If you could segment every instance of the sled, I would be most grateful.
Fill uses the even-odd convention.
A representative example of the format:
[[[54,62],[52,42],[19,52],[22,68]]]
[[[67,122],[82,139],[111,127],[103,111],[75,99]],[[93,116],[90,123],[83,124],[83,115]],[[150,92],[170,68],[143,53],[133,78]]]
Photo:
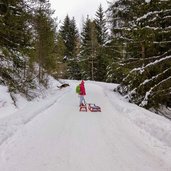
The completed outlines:
[[[92,112],[101,112],[101,108],[100,107],[95,105],[96,104],[88,104],[88,109]]]
[[[87,108],[86,103],[85,105],[81,105],[80,107],[80,111],[82,111],[87,112]]]

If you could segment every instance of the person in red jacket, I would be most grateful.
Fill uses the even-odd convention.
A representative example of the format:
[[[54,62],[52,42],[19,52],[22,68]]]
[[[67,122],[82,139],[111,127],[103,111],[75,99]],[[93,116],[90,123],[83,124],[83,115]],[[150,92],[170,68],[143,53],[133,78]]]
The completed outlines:
[[[80,86],[80,95],[79,93],[80,97],[80,106],[83,105],[87,104],[86,103],[85,99],[84,98],[84,97],[86,94],[84,83],[84,80],[82,80]]]

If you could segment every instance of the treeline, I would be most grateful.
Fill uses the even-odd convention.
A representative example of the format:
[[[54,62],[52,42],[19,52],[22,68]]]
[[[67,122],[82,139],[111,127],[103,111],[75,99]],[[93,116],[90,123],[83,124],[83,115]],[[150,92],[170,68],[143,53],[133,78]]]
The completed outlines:
[[[29,98],[31,98],[31,90],[40,84],[48,86],[48,75],[53,75],[55,78],[80,79],[120,83],[119,84],[117,91],[129,98],[130,101],[147,108],[160,108],[161,105],[167,106],[171,106],[171,11],[171,0],[152,0],[148,2],[144,0],[119,0],[115,2],[108,2],[108,8],[105,12],[100,4],[93,19],[87,16],[82,24],[82,30],[78,30],[75,19],[67,15],[61,25],[52,16],[55,11],[52,11],[48,0],[0,0],[0,6],[0,83],[8,86],[11,92],[19,91],[25,94]]]
[[[9,87],[9,92],[19,92],[24,94],[29,99],[33,98],[32,90],[36,88],[41,84],[42,85],[47,86],[47,74],[52,73],[56,66],[55,65],[55,48],[56,26],[55,20],[52,17],[53,12],[50,8],[48,1],[42,0],[29,1],[21,0],[1,0],[0,3],[0,84],[3,84]]]
[[[108,63],[108,57],[106,52],[106,48],[105,46],[108,39],[108,34],[106,24],[106,20],[104,12],[102,6],[100,5],[96,13],[96,19],[90,19],[88,15],[83,23],[82,29],[80,34],[76,26],[74,18],[70,19],[71,18],[67,15],[59,29],[57,41],[57,47],[61,47],[61,59],[65,61],[66,72],[64,73],[65,77],[72,79],[86,79],[100,81],[106,81],[106,70]]]
[[[162,106],[171,107],[171,1],[167,0],[166,1],[158,0],[152,0],[147,3],[146,1],[142,0],[128,1],[124,0],[120,0],[113,4],[110,4],[109,11],[109,15],[110,21],[112,25],[112,36],[111,45],[115,50],[113,50],[115,59],[109,69],[113,76],[114,81],[120,83],[118,87],[118,91],[122,94],[128,97],[130,101],[144,107],[158,109]]]

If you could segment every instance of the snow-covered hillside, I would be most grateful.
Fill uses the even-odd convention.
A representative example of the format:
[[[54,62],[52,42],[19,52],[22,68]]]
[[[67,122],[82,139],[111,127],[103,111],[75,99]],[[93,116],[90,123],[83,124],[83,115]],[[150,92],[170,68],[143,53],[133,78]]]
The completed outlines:
[[[87,81],[85,83],[87,94],[86,99],[87,103],[94,103],[102,107],[102,112],[93,113],[89,111],[87,112],[79,112],[79,99],[75,92],[75,88],[79,81],[74,81],[66,80],[71,85],[60,90],[56,86],[60,82],[53,81],[50,88],[47,92],[43,92],[43,98],[36,99],[32,102],[28,102],[18,96],[18,109],[14,108],[5,87],[0,87],[2,94],[0,101],[0,170],[5,171],[83,171],[171,171],[171,122],[165,118],[148,111],[135,105],[129,103],[118,94],[113,92],[115,84],[110,84],[97,82]]]

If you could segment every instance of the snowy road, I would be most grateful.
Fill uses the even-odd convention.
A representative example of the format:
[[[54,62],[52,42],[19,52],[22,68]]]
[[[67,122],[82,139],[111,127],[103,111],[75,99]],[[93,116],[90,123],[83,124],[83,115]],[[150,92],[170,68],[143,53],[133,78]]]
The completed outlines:
[[[87,93],[86,102],[93,102],[102,107],[102,112],[97,113],[85,112],[79,112],[78,106],[79,100],[75,92],[75,88],[76,84],[72,84],[68,89],[70,90],[64,95],[52,106],[45,110],[31,121],[22,127],[19,131],[0,146],[0,171],[171,171],[171,153],[166,153],[165,149],[161,148],[162,144],[149,135],[144,132],[121,114],[117,109],[118,106],[112,105],[101,86],[91,83],[86,83]]]

